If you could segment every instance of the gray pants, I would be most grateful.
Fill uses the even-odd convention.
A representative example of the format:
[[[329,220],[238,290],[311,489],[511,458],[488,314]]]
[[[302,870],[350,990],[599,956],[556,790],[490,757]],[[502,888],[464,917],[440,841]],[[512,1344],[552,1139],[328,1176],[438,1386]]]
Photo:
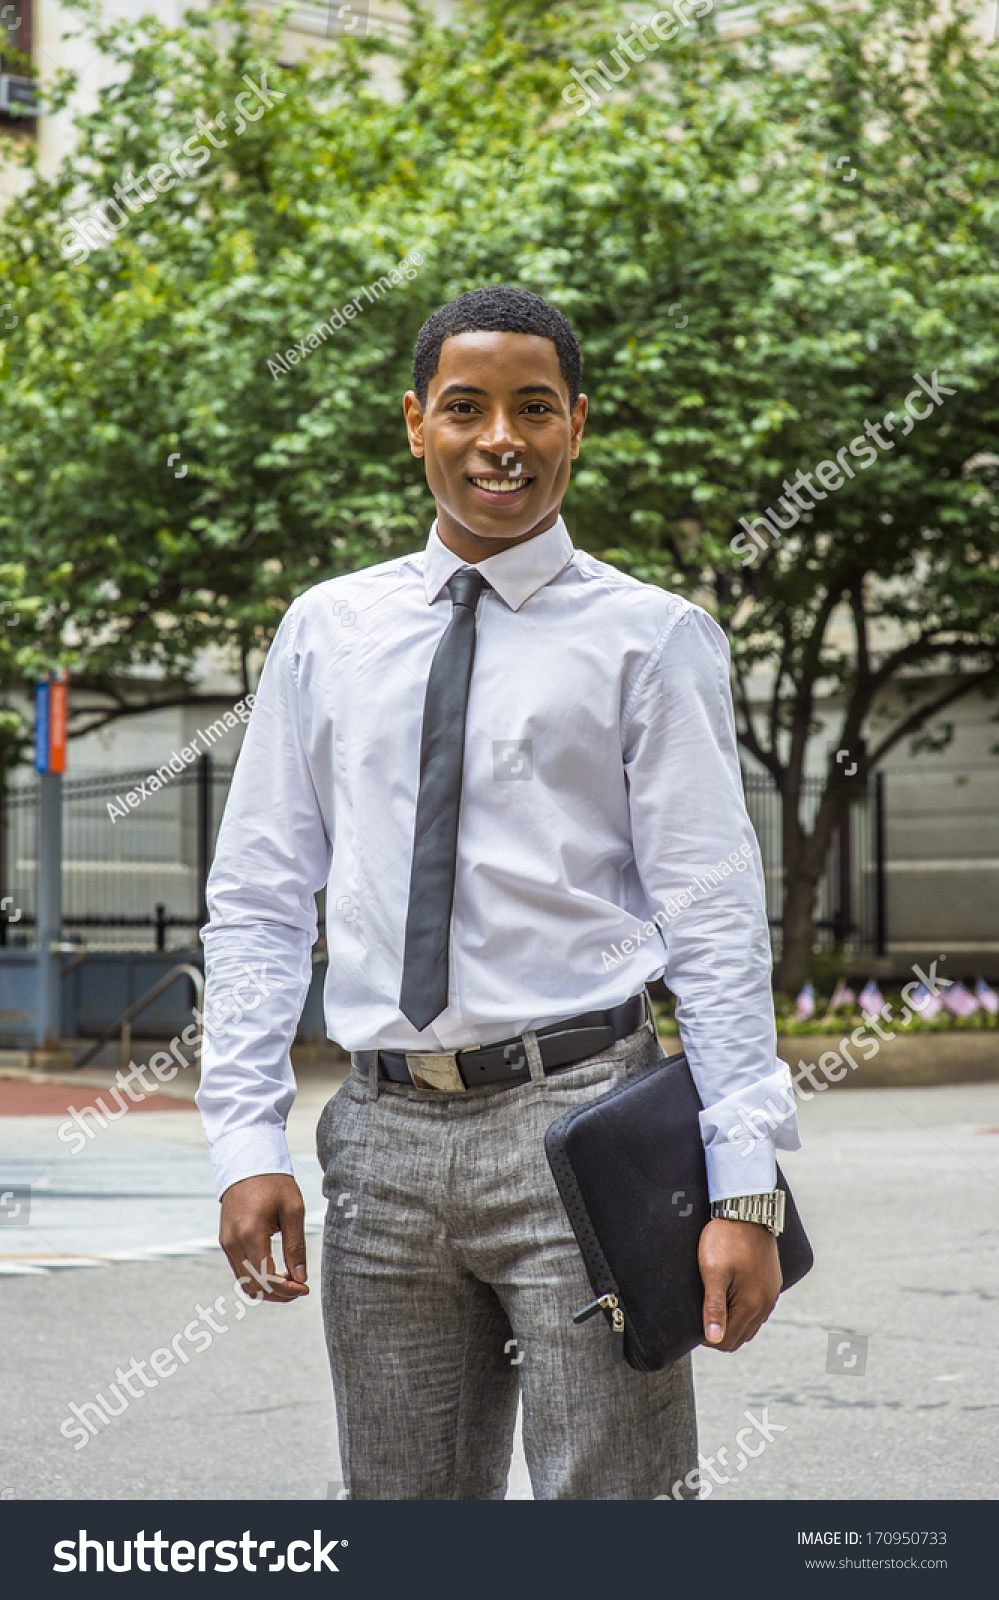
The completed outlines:
[[[600,1094],[663,1052],[645,1028],[600,1055],[545,1079],[533,1048],[532,1082],[511,1089],[489,1086],[460,1094],[374,1083],[355,1068],[321,1115],[316,1141],[329,1201],[323,1251],[323,1301],[345,1486],[351,1499],[501,1499],[505,1496],[518,1400],[522,1395],[524,1448],[535,1499],[655,1499],[696,1465],[696,1429],[689,1357],[662,1372],[645,1374],[613,1360],[611,1336],[602,1314],[577,1327],[570,1315],[592,1299],[592,1290],[544,1153],[544,1132],[557,1115]]]

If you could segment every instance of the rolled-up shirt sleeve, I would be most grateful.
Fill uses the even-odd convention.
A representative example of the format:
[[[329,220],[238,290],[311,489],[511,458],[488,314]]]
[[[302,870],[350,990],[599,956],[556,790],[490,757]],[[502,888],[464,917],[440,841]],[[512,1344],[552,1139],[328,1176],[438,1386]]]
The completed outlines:
[[[196,1097],[207,1134],[218,1196],[236,1181],[263,1173],[292,1173],[285,1129],[296,1088],[290,1053],[312,975],[311,951],[318,933],[314,893],[327,882],[331,858],[333,821],[320,804],[305,750],[296,640],[302,605],[296,601],[284,617],[268,653],[229,794],[207,890],[209,921],[202,931],[206,963],[205,1023],[201,1083]]]
[[[684,606],[672,618],[624,710],[624,757],[629,784],[635,861],[665,946],[664,978],[676,998],[681,1041],[704,1108],[700,1119],[711,1199],[769,1191],[775,1183],[775,1148],[799,1148],[793,1089],[787,1065],[778,1059],[771,982],[771,957],[760,851],[744,801],[730,686],[728,645],[719,626],[699,607]]]

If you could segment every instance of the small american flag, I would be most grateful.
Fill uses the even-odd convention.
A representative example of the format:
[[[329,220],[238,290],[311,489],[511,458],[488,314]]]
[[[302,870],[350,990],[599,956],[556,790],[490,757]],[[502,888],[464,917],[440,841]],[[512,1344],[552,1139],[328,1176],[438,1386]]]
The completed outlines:
[[[985,980],[980,978],[976,984],[975,994],[981,1007],[992,1016],[996,1015],[999,1010],[999,997],[993,989],[987,984]]]
[[[966,1017],[971,1015],[979,1009],[978,1001],[968,988],[960,982],[953,982],[943,992],[943,1005],[954,1015],[960,1017]]]
[[[928,1021],[933,1019],[942,1008],[942,1000],[930,992],[926,986],[920,982],[912,998],[912,1005],[922,1019]]]
[[[852,989],[842,980],[838,980],[828,1005],[827,1011],[831,1012],[843,1007],[852,1006],[856,1003],[856,997]]]
[[[858,1003],[861,1011],[868,1017],[875,1017],[880,1015],[885,1004],[883,995],[874,980],[869,980],[859,994]]]
[[[796,1017],[802,1021],[809,1020],[815,1012],[815,992],[813,983],[806,983],[798,995],[796,1002]]]

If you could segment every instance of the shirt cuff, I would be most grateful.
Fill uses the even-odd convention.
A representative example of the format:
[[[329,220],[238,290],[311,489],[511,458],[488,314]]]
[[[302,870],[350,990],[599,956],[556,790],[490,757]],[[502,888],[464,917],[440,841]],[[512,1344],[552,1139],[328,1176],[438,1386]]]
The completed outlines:
[[[211,1157],[217,1195],[220,1200],[227,1189],[243,1179],[264,1174],[287,1174],[293,1176],[294,1172],[284,1128],[271,1125],[257,1125],[234,1130],[219,1137],[211,1146]]]
[[[775,1154],[772,1142],[767,1138],[756,1144],[751,1155],[744,1159],[734,1147],[725,1144],[705,1149],[705,1156],[710,1201],[745,1195],[769,1193],[775,1187]]]
[[[773,1074],[732,1093],[701,1112],[699,1119],[704,1146],[710,1200],[772,1191],[775,1184],[775,1148],[794,1150],[800,1148],[794,1092],[788,1065],[777,1057]]]

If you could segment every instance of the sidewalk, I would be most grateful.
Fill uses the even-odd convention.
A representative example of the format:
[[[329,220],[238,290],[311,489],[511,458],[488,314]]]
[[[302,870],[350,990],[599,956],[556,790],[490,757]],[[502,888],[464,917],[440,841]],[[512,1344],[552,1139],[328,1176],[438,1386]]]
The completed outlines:
[[[112,1069],[84,1069],[78,1074],[48,1074],[41,1083],[35,1074],[0,1080],[0,1176],[7,1185],[31,1186],[30,1227],[5,1226],[0,1212],[0,1276],[33,1274],[76,1265],[142,1260],[215,1248],[218,1229],[218,1209],[202,1127],[193,1099],[198,1077],[194,1069],[185,1071],[102,1128],[105,1107],[116,1113],[117,1102],[102,1091],[115,1081]],[[302,1068],[289,1139],[312,1230],[321,1228],[324,1208],[312,1134],[321,1108],[341,1084],[346,1068]]]
[[[727,1485],[708,1480],[717,1499],[974,1499],[999,1497],[999,1463],[994,1449],[999,1408],[999,1354],[994,1333],[999,1291],[999,1084],[951,1087],[841,1089],[798,1108],[803,1149],[779,1156],[816,1252],[814,1271],[783,1298],[760,1336],[732,1358],[702,1349],[694,1354],[702,1453]],[[748,1407],[784,1428],[755,1458],[746,1460],[735,1441]]]
[[[19,1498],[324,1498],[339,1478],[334,1419],[318,1297],[318,1234],[308,1237],[313,1293],[299,1306],[259,1306],[234,1319],[231,1276],[214,1239],[217,1213],[199,1121],[186,1106],[152,1115],[125,1117],[93,1141],[94,1160],[64,1154],[54,1135],[60,1119],[52,1115],[0,1118],[0,1175],[35,1164],[53,1176],[48,1200],[39,1185],[38,1231],[0,1227],[0,1252],[21,1253],[21,1268],[2,1283],[4,1333],[0,1350],[0,1486]],[[759,1338],[733,1357],[702,1350],[695,1355],[702,1455],[712,1498],[995,1498],[999,1492],[994,1440],[999,1407],[999,1360],[993,1328],[999,1289],[996,1194],[999,1187],[999,1084],[937,1088],[841,1089],[801,1107],[804,1149],[781,1159],[816,1250],[816,1268],[784,1299]],[[226,1330],[77,1450],[59,1426],[131,1361],[168,1345],[223,1296]],[[288,1130],[316,1228],[322,1213],[313,1147],[315,1120],[337,1076],[306,1071]],[[76,1268],[23,1262],[28,1250],[70,1253],[70,1244],[99,1264]],[[517,1452],[508,1497],[530,1498],[522,1454]],[[57,1201],[58,1189],[72,1187],[72,1202]]]

